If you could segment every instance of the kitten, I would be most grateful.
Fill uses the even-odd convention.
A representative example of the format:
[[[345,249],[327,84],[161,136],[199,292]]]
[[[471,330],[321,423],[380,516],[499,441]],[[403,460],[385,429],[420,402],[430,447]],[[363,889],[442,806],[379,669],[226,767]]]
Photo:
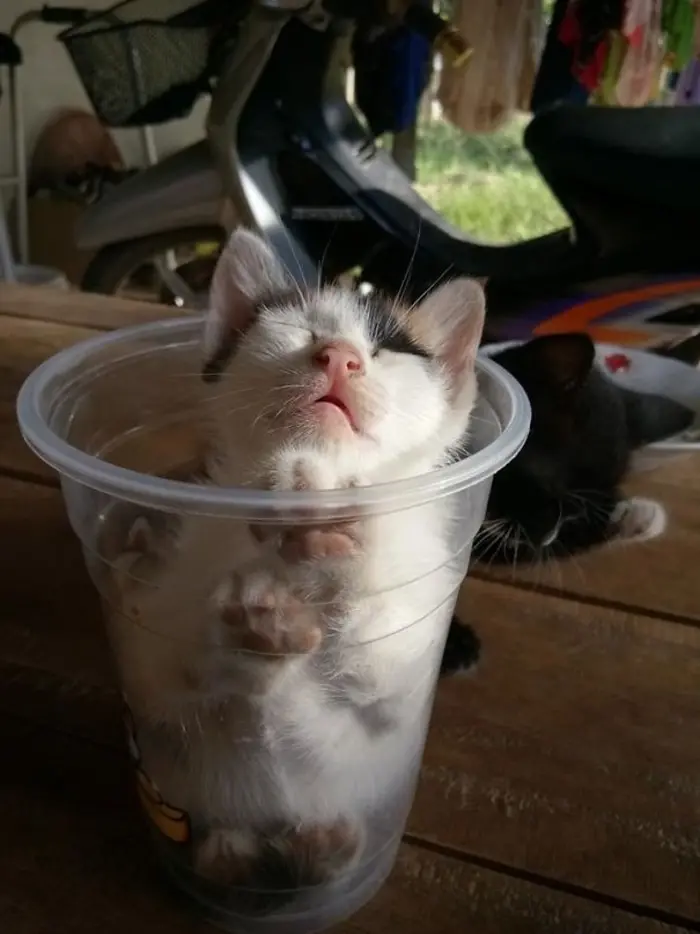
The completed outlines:
[[[523,448],[513,461],[494,477],[485,522],[475,541],[474,556],[480,561],[512,564],[563,557],[612,541],[644,541],[662,534],[668,521],[662,504],[640,497],[624,499],[619,491],[635,449],[686,429],[695,415],[683,406],[662,397],[620,389],[595,363],[595,346],[587,334],[571,333],[541,337],[494,355],[493,359],[516,377],[526,391],[532,407],[531,432]]]
[[[281,888],[328,881],[389,841],[404,815],[431,705],[434,676],[446,639],[445,605],[463,576],[448,540],[450,505],[440,500],[384,515],[338,516],[335,522],[298,519],[295,527],[183,515],[175,535],[149,543],[149,525],[136,524],[116,568],[112,628],[127,701],[136,721],[141,765],[167,803],[187,812],[193,828],[193,866],[204,877],[220,884]],[[474,363],[484,321],[483,290],[469,279],[444,284],[404,317],[377,301],[331,287],[304,294],[295,289],[267,246],[249,231],[235,232],[216,267],[204,337],[204,377],[217,385],[211,395],[209,417],[213,453],[207,466],[209,482],[222,486],[292,490],[331,490],[399,481],[424,474],[451,462],[467,429],[477,390]]]

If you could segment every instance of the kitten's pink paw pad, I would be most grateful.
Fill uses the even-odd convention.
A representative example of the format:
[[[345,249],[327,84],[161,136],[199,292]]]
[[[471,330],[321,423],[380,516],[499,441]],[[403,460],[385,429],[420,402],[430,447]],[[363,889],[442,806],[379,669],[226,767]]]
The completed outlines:
[[[306,604],[293,593],[285,583],[276,580],[267,572],[258,572],[245,576],[241,581],[235,574],[216,596],[221,618],[226,624],[235,643],[243,650],[270,656],[283,656],[289,654],[306,654],[319,649],[323,637],[318,610],[312,605]]]
[[[360,546],[354,526],[330,526],[326,528],[298,528],[288,531],[284,537],[280,551],[281,556],[289,561],[321,560],[331,558],[343,558],[355,556],[360,553]]]
[[[275,848],[295,865],[298,875],[309,883],[322,884],[331,880],[355,867],[364,848],[364,834],[360,826],[343,819],[330,824],[303,825],[272,841]]]

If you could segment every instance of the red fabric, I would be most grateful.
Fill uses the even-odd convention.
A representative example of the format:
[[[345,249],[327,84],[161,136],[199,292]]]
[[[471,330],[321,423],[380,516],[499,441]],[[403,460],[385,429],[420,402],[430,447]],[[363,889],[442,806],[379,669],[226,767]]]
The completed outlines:
[[[598,43],[591,56],[582,62],[580,53],[583,34],[577,14],[577,4],[574,0],[569,4],[560,26],[558,39],[565,45],[573,48],[573,55],[572,74],[583,87],[590,92],[595,91],[600,84],[605,66],[607,51],[607,42],[604,38]]]

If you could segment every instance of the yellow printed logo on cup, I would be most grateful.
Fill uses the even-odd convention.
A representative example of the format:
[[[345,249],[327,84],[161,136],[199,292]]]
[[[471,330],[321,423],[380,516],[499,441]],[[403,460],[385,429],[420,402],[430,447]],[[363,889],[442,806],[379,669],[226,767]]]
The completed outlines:
[[[137,789],[140,802],[149,818],[163,835],[177,843],[185,843],[189,840],[190,834],[189,818],[186,812],[170,805],[166,802],[155,784],[139,766],[137,772]]]
[[[174,807],[166,802],[154,781],[147,775],[142,766],[141,756],[136,739],[136,733],[134,719],[127,705],[126,710],[126,723],[129,751],[136,771],[137,781],[137,791],[140,802],[146,814],[150,820],[162,834],[172,841],[178,843],[187,843],[190,838],[190,823],[188,814],[184,810]]]

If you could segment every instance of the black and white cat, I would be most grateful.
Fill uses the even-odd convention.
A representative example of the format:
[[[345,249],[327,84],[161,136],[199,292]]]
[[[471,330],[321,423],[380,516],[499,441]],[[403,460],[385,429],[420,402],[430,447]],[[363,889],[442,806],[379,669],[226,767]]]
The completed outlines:
[[[623,390],[610,380],[595,362],[595,347],[589,336],[580,332],[544,336],[493,355],[493,359],[511,373],[525,389],[532,407],[532,424],[527,442],[515,459],[494,477],[485,523],[475,542],[473,556],[483,562],[516,564],[566,557],[607,542],[641,542],[663,534],[668,520],[662,504],[642,497],[624,498],[620,491],[636,449],[684,430],[693,422],[694,414],[683,406],[660,396]]]

